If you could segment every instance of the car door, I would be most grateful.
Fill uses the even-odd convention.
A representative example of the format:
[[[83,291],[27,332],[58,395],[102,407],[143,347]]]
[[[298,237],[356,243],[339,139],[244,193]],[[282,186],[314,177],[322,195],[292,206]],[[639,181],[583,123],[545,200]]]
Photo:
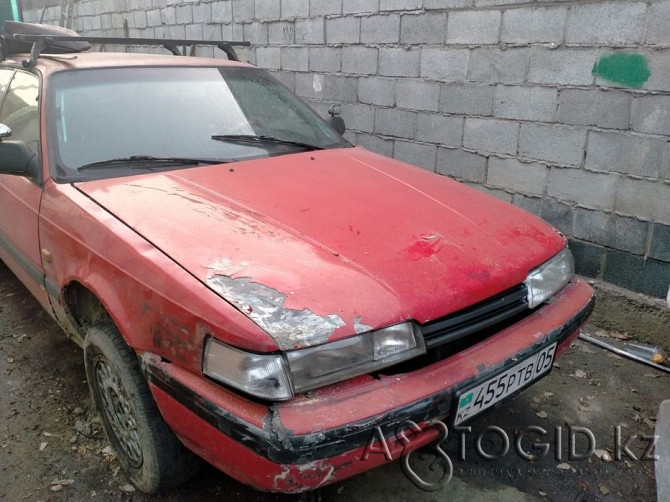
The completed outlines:
[[[28,176],[0,175],[0,256],[32,293],[46,307],[50,304],[44,287],[44,275],[39,244],[38,223],[39,208],[42,192],[40,180],[28,178]],[[40,155],[39,91],[40,85],[38,77],[26,71],[0,68],[0,123],[9,127],[12,132],[9,139],[24,141],[28,148]]]

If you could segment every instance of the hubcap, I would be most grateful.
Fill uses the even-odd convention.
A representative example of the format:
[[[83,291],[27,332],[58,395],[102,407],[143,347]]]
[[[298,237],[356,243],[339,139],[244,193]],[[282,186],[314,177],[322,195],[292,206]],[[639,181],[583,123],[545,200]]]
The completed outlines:
[[[100,358],[95,363],[95,375],[103,406],[103,412],[121,448],[133,466],[138,467],[142,462],[142,454],[136,420],[126,392],[117,374],[107,360]]]

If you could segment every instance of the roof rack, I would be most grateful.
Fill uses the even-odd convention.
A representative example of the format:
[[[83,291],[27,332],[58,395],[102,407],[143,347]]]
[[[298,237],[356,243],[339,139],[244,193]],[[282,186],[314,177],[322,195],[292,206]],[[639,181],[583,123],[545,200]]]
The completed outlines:
[[[138,38],[97,37],[89,36],[63,36],[24,34],[3,34],[0,41],[4,47],[6,41],[32,43],[29,60],[22,62],[27,67],[33,67],[42,52],[52,47],[57,47],[58,43],[81,42],[93,44],[162,46],[176,56],[182,55],[179,51],[178,46],[216,46],[226,54],[229,60],[240,61],[233,47],[249,47],[251,42],[235,41],[208,41],[188,39],[160,39]],[[70,52],[81,52],[81,50],[73,50]],[[183,55],[187,55],[185,49]]]

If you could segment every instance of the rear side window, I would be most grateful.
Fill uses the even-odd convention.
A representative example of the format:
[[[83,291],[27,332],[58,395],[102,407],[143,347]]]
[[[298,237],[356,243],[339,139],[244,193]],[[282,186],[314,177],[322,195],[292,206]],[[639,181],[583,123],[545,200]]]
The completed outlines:
[[[10,139],[23,141],[32,152],[39,153],[39,116],[38,109],[39,81],[34,75],[18,71],[12,79],[0,109],[0,123],[4,124],[10,128],[12,132]]]

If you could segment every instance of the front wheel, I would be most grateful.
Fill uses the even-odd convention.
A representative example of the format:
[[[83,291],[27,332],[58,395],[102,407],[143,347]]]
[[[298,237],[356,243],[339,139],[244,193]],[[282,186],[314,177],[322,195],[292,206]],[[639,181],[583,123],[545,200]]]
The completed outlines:
[[[103,324],[90,327],[87,331],[84,347],[85,368],[91,394],[102,420],[103,428],[123,470],[137,488],[143,492],[152,494],[164,491],[176,486],[191,477],[199,467],[199,459],[185,448],[163,420],[151,394],[134,351],[127,345],[114,325]]]

